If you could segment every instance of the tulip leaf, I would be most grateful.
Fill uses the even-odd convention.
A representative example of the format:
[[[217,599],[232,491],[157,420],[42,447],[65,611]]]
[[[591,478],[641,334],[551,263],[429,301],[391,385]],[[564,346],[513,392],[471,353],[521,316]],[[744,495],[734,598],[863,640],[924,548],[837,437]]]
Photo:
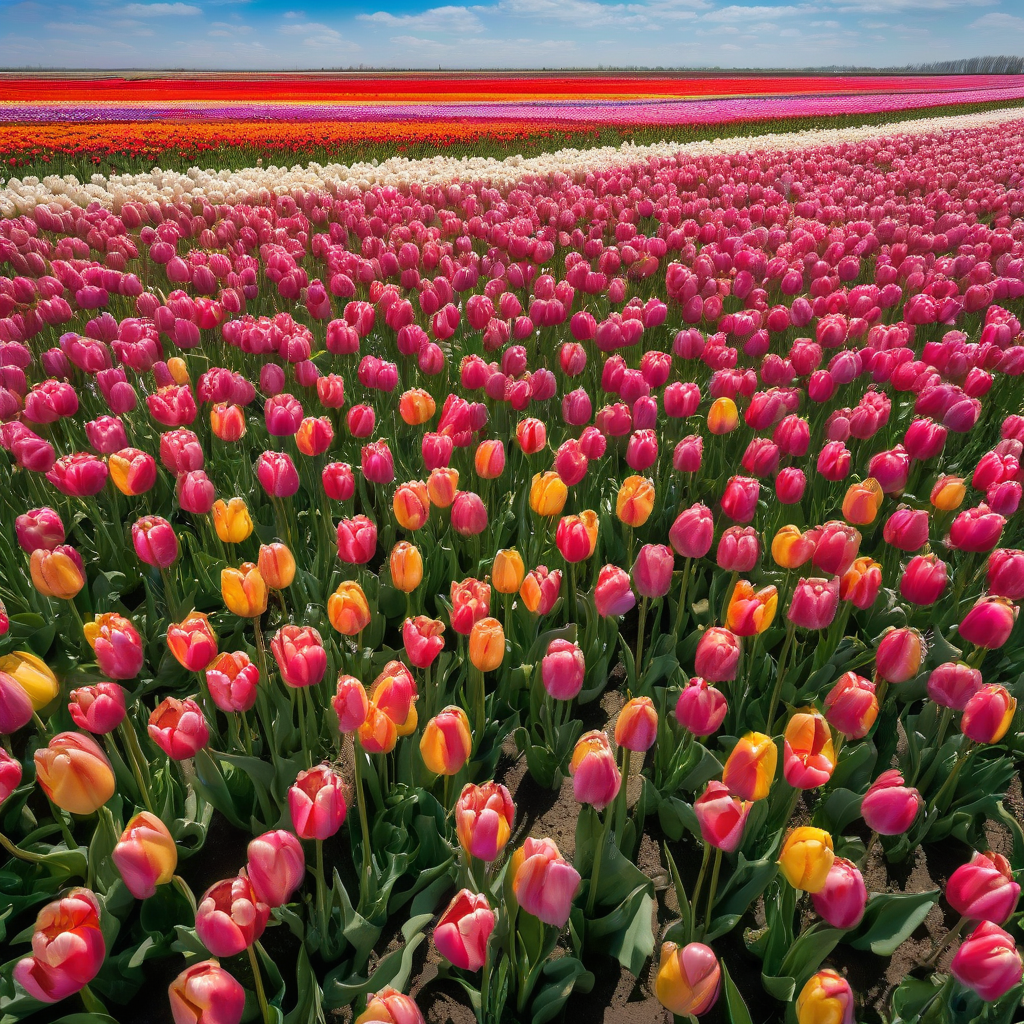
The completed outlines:
[[[922,924],[933,906],[939,899],[940,891],[936,889],[920,893],[882,893],[872,895],[867,904],[861,924],[848,942],[854,949],[869,949],[879,956],[891,956],[900,944]]]
[[[594,982],[594,975],[585,969],[584,965],[575,957],[563,956],[545,963],[541,976],[544,981],[534,997],[532,1004],[531,1024],[545,1024],[559,1013],[573,991],[588,992],[592,989]]]
[[[741,993],[732,978],[723,959],[721,965],[722,993],[724,997],[730,1024],[753,1024],[751,1014]]]
[[[635,977],[639,977],[646,961],[654,953],[655,939],[652,922],[655,903],[652,895],[643,887],[638,887],[625,902],[631,909],[631,913],[625,926],[618,929],[608,936],[605,948],[613,957]]]
[[[105,1013],[89,1012],[82,1012],[66,1015],[53,1022],[53,1024],[118,1024],[117,1020],[113,1017]]]

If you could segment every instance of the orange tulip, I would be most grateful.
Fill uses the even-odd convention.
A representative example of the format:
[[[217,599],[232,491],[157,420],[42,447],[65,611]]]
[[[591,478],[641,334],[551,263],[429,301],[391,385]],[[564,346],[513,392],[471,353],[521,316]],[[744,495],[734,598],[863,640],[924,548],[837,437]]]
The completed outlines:
[[[868,477],[864,481],[851,484],[847,491],[843,501],[842,508],[843,515],[847,522],[854,525],[867,525],[874,521],[881,506],[884,496],[880,483],[872,477]]]
[[[419,550],[413,545],[406,541],[399,541],[393,548],[389,557],[389,563],[392,581],[396,588],[405,593],[410,593],[418,587],[423,578],[423,563]]]
[[[425,525],[429,517],[430,509],[430,500],[427,484],[421,481],[413,481],[399,485],[396,489],[393,500],[393,509],[397,522],[405,529],[415,531]]]
[[[505,635],[501,624],[496,618],[489,617],[478,620],[473,626],[469,638],[469,653],[472,664],[481,672],[494,671],[502,663],[505,653]]]
[[[616,503],[616,515],[625,525],[636,528],[644,525],[652,513],[655,499],[655,490],[651,480],[635,475],[625,479],[618,492]]]
[[[355,636],[371,622],[371,614],[365,594],[358,582],[352,581],[343,581],[328,599],[327,609],[330,622],[339,633],[346,636]]]

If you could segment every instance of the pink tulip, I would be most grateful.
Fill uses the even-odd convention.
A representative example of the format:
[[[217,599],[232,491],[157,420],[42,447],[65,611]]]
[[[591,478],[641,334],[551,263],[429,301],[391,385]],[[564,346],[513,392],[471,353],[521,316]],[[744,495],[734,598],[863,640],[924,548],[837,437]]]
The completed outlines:
[[[1024,965],[1012,937],[996,924],[984,920],[960,945],[950,965],[951,973],[960,983],[973,991],[985,1002],[993,1003],[1020,983],[1024,970]]]
[[[266,927],[270,909],[257,895],[250,880],[243,874],[216,883],[205,892],[199,901],[195,921],[196,936],[214,956],[223,958],[239,954],[257,942]]]
[[[305,856],[298,839],[291,832],[278,830],[265,833],[250,841],[247,848],[246,872],[259,901],[272,908],[284,905],[301,883],[306,871]]]
[[[906,786],[902,774],[895,768],[884,772],[875,781],[862,799],[861,813],[869,828],[881,835],[901,835],[910,828],[923,804],[922,796],[915,788]]]
[[[707,786],[703,794],[694,802],[693,809],[696,815],[704,841],[726,853],[733,853],[741,843],[745,826],[752,804],[732,795],[727,787],[720,781],[712,780]]]
[[[696,736],[704,737],[712,734],[720,728],[728,710],[727,700],[722,692],[710,685],[708,681],[700,677],[695,677],[690,679],[680,694],[675,707],[675,715],[681,725]]]
[[[552,839],[535,839],[528,836],[521,850],[516,852],[510,865],[510,870],[515,869],[513,875],[513,890],[521,909],[549,925],[562,929],[568,920],[573,900],[580,885],[580,875],[560,854]]]
[[[868,896],[867,890],[860,871],[851,861],[836,856],[826,879],[825,887],[811,896],[816,913],[832,927],[846,930],[855,928],[863,918]]]
[[[457,968],[474,972],[482,968],[487,958],[487,944],[495,926],[495,915],[485,895],[463,888],[454,897],[434,927],[433,938],[438,952]]]
[[[991,852],[983,853],[975,852],[969,862],[957,868],[950,877],[946,886],[946,898],[952,908],[963,917],[973,921],[988,921],[999,926],[1005,923],[1015,911],[1020,895],[1020,885],[1014,880],[1012,869],[1006,858],[999,854]]]

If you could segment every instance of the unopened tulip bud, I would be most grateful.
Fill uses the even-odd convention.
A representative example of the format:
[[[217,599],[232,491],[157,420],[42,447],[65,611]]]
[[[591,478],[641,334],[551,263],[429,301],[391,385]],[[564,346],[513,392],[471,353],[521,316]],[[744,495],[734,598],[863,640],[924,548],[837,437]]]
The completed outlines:
[[[891,629],[883,635],[876,650],[876,672],[878,677],[891,683],[898,684],[913,678],[918,674],[925,655],[925,646],[921,634],[909,626]]]
[[[240,1024],[245,1004],[245,991],[241,984],[214,960],[208,960],[188,966],[169,986],[168,992],[174,1024]]]
[[[296,569],[296,563],[291,551],[286,545],[280,542],[274,542],[268,545],[261,544],[258,557],[258,569],[267,586],[272,589],[280,591],[288,588],[294,580]]]
[[[622,569],[613,565],[604,565],[600,571],[594,593],[594,602],[598,615],[605,617],[618,617],[624,615],[636,605],[636,599],[631,588],[629,575]]]
[[[155,894],[157,886],[170,882],[176,870],[178,859],[177,846],[163,821],[151,812],[144,811],[137,814],[129,821],[111,854],[111,858],[130,892],[136,899],[146,899]]]
[[[1020,894],[1020,885],[1015,881],[1010,863],[1000,854],[991,852],[983,853],[975,852],[969,862],[957,868],[950,877],[946,885],[946,898],[952,908],[963,917],[973,921],[988,921],[998,925],[1004,924],[1016,910]]]
[[[503,594],[514,594],[518,592],[525,576],[525,568],[522,557],[515,548],[499,550],[495,556],[492,566],[492,585],[497,592]]]
[[[823,887],[811,896],[815,912],[832,927],[848,930],[857,926],[863,918],[868,896],[867,890],[860,871],[852,862],[843,858],[835,857]]]
[[[73,720],[78,727],[97,736],[111,732],[125,719],[126,707],[123,688],[114,682],[100,682],[100,683],[75,689],[69,695],[69,711]]]
[[[355,1019],[354,1024],[425,1024],[422,1014],[413,999],[388,986],[369,997],[366,1010]]]
[[[93,814],[113,796],[115,788],[114,770],[102,749],[91,736],[83,733],[63,732],[53,737],[46,746],[36,750],[34,756],[37,780],[47,797],[60,808],[73,814]]]
[[[721,985],[721,969],[712,949],[703,943],[692,942],[681,948],[669,941],[662,944],[659,965],[655,980],[655,993],[659,1002],[677,1017],[699,1016],[711,1009],[717,1001]]]
[[[653,510],[655,499],[655,490],[651,480],[634,475],[626,478],[620,488],[616,498],[616,514],[620,521],[627,526],[635,528],[643,526],[649,518]]]
[[[839,600],[840,582],[838,577],[834,576],[830,579],[814,578],[802,579],[796,584],[787,614],[788,619],[799,627],[814,630],[822,630],[829,626],[834,619]]]
[[[961,720],[961,732],[971,741],[988,745],[1000,742],[1007,733],[1013,720],[1017,704],[1016,699],[1011,696],[1005,687],[995,684],[991,684],[983,687],[968,700],[964,708]]]
[[[917,789],[905,785],[902,774],[895,768],[882,773],[869,788],[861,802],[861,814],[869,828],[881,835],[901,835],[909,829],[923,804],[921,796]]]
[[[942,595],[946,589],[948,574],[946,563],[933,553],[916,556],[909,561],[901,577],[899,586],[901,596],[913,605],[928,606],[935,603]]]
[[[1001,597],[987,596],[979,599],[962,620],[958,629],[959,635],[967,642],[986,649],[997,649],[1003,646],[1009,638],[1014,626],[1019,610],[1010,600]]]
[[[217,882],[206,891],[199,901],[195,921],[196,936],[215,957],[230,957],[241,953],[259,940],[266,926],[270,908],[258,898],[249,879],[243,874]]]
[[[950,965],[950,971],[957,981],[977,994],[980,999],[989,1004],[993,1003],[1019,984],[1024,974],[1024,965],[1013,938],[999,926],[984,920],[960,945]]]
[[[772,558],[779,567],[789,570],[798,568],[807,562],[813,555],[816,545],[816,535],[813,531],[803,532],[796,525],[786,525],[779,530],[773,539],[771,547]]]
[[[685,729],[697,736],[703,737],[711,735],[721,727],[728,710],[727,700],[722,692],[710,685],[708,681],[700,677],[695,677],[690,679],[680,694],[675,707],[676,718]]]
[[[211,509],[215,529],[220,540],[226,543],[240,543],[246,540],[251,534],[253,530],[253,524],[247,505],[242,497],[233,497],[226,503],[222,498],[215,501]]]
[[[171,759],[179,761],[194,757],[198,750],[206,746],[209,740],[209,729],[199,705],[189,697],[183,700],[167,696],[149,716],[148,733],[153,742]]]
[[[487,945],[495,924],[495,915],[485,895],[463,888],[455,896],[434,927],[433,938],[438,952],[457,968],[474,972],[482,968],[487,958]]]
[[[617,746],[635,752],[647,751],[654,743],[657,735],[658,717],[652,699],[648,697],[636,697],[626,702],[617,717],[615,729],[615,741]]]
[[[698,642],[695,657],[695,671],[698,676],[710,682],[725,682],[735,679],[739,662],[740,650],[739,640],[728,628],[712,627],[705,631]]]
[[[723,771],[722,781],[732,793],[745,800],[754,801],[766,798],[776,773],[778,754],[777,748],[772,738],[762,733],[750,732],[739,739],[727,759]]]
[[[962,662],[946,662],[936,667],[929,676],[927,686],[929,698],[942,707],[963,711],[968,701],[984,686],[981,672]]]
[[[226,713],[237,713],[247,711],[255,704],[259,679],[259,669],[244,652],[224,652],[217,657],[206,670],[206,678],[211,697],[218,708]]]
[[[833,969],[823,969],[814,974],[805,984],[797,998],[795,1011],[798,1024],[854,1024],[854,995],[848,982]]]
[[[450,705],[426,723],[419,745],[423,762],[427,769],[437,775],[450,776],[457,774],[465,764],[472,751],[473,740],[467,714],[462,708]]]
[[[869,524],[873,523],[881,506],[884,495],[880,484],[872,477],[868,477],[864,481],[851,484],[845,495],[842,505],[843,518],[849,523],[856,526]]]
[[[286,904],[301,883],[306,871],[305,856],[299,841],[293,833],[283,830],[277,830],[264,833],[250,841],[247,848],[246,873],[259,900],[272,909]]]
[[[569,768],[573,781],[574,796],[578,802],[592,805],[596,810],[601,811],[615,799],[621,784],[621,775],[606,734],[599,730],[593,730],[580,737],[574,748]]]
[[[751,804],[731,794],[727,786],[716,780],[711,780],[704,792],[694,803],[693,808],[700,827],[701,835],[705,842],[727,853],[733,853],[741,843]]]
[[[296,834],[303,839],[316,839],[323,840],[331,837],[339,830],[347,815],[347,805],[341,778],[326,765],[318,765],[299,773],[288,792],[289,811]]]
[[[827,784],[835,767],[836,759],[831,733],[824,717],[812,711],[803,711],[792,714],[785,731],[783,762],[785,780],[795,789],[811,789]]]
[[[826,721],[838,732],[848,739],[860,739],[867,735],[876,720],[879,709],[873,682],[851,671],[843,674],[835,683],[824,699]]]
[[[777,589],[772,585],[755,592],[753,586],[746,580],[739,580],[733,589],[727,610],[726,625],[732,632],[741,637],[759,635],[767,630],[774,619],[778,602]]]
[[[544,923],[562,929],[568,921],[573,901],[580,884],[580,874],[560,854],[556,845],[551,839],[535,839],[528,836],[523,847],[514,854],[508,870],[513,872],[513,891],[521,909],[537,918]]]
[[[714,533],[714,523],[710,509],[702,504],[695,504],[678,515],[669,532],[670,543],[677,553],[683,557],[701,558],[705,556],[712,546]]]
[[[851,567],[843,576],[840,582],[840,599],[848,602],[861,610],[866,610],[874,604],[882,583],[881,565],[866,556],[856,558]]]
[[[831,834],[821,829],[809,826],[800,826],[790,831],[783,844],[779,859],[779,866],[782,873],[793,888],[813,894],[819,892],[825,887],[834,859],[834,850]]]
[[[456,803],[454,812],[456,828],[460,844],[467,855],[491,863],[499,857],[510,837],[515,818],[515,807],[510,794],[504,786],[492,781],[481,785],[467,784],[463,789]]]

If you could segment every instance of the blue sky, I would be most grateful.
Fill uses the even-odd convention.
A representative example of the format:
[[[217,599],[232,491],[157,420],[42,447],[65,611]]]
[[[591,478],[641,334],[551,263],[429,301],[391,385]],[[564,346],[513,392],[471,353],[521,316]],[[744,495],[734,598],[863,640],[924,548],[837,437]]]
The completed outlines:
[[[707,0],[499,0],[477,4],[433,6],[428,2],[368,0],[367,5],[308,3],[291,8],[271,0],[169,0],[165,2],[0,0],[0,66],[280,69],[368,66],[387,67],[527,67],[666,66],[777,67],[840,64],[884,66],[983,55],[1024,53],[1024,5],[1018,0],[823,0],[745,5]]]

